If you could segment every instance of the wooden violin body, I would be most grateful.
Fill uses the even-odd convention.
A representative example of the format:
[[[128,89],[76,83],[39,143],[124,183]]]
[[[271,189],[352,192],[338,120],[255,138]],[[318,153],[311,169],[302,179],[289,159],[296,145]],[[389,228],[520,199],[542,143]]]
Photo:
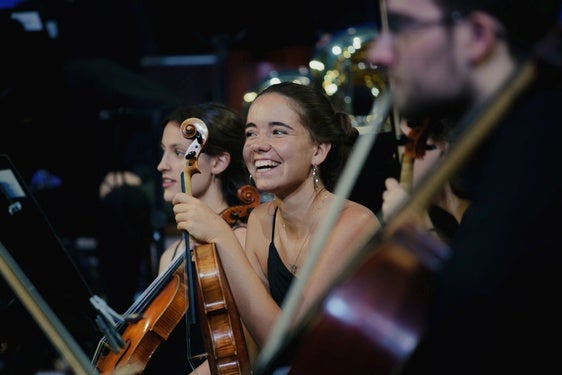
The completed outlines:
[[[249,355],[242,325],[239,314],[214,244],[206,244],[197,247],[194,251],[194,259],[198,282],[197,293],[199,299],[198,312],[201,323],[203,337],[207,351],[207,356],[212,374],[231,375],[250,374],[249,363]]]
[[[164,273],[153,282],[129,309],[125,315],[141,314],[141,318],[134,322],[122,324],[117,328],[121,333],[125,346],[117,352],[111,351],[102,339],[94,357],[96,368],[101,374],[109,374],[118,369],[131,368],[130,373],[142,373],[147,363],[162,341],[166,340],[185,314],[187,309],[186,297],[186,287],[182,257],[176,259]]]

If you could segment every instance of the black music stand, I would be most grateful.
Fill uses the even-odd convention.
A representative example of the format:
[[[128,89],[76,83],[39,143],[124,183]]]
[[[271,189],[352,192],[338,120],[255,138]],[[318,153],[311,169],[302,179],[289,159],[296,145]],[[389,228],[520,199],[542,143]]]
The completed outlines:
[[[0,260],[2,278],[0,278],[0,343],[4,346],[0,353],[0,364],[7,373],[35,373],[39,370],[52,368],[52,360],[64,357],[55,343],[63,337],[52,337],[37,318],[37,314],[20,294],[21,290],[14,286],[13,280],[22,281],[21,289],[29,291],[28,296],[40,311],[52,313],[55,330],[58,322],[68,331],[69,335],[78,345],[76,352],[90,359],[101,335],[95,324],[96,311],[88,300],[92,294],[84,279],[60,240],[55,233],[43,212],[8,155],[0,153],[0,243],[3,256]],[[49,322],[53,323],[49,318],[50,314],[44,318]]]

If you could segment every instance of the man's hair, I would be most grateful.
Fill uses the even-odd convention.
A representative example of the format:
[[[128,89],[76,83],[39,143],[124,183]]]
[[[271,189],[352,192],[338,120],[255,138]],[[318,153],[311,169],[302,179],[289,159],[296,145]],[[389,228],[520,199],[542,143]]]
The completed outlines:
[[[458,12],[464,15],[468,14],[473,11],[482,11],[491,15],[499,21],[503,26],[505,30],[505,36],[513,53],[519,54],[528,52],[539,40],[555,27],[555,25],[561,21],[561,16],[562,0],[434,0],[442,9],[444,14],[449,14],[453,12]]]

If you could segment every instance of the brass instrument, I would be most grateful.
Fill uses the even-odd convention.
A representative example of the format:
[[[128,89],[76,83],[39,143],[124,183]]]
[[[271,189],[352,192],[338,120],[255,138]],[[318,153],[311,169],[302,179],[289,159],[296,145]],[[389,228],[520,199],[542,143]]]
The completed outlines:
[[[387,88],[386,76],[382,70],[367,61],[366,54],[370,44],[374,41],[377,35],[376,27],[370,25],[351,27],[323,38],[317,43],[317,49],[309,65],[312,78],[312,84],[319,86],[330,96],[337,109],[351,114],[355,125],[361,129],[373,122],[373,111],[375,102]],[[390,117],[381,128],[381,132],[391,131]]]
[[[300,67],[280,70],[272,70],[254,87],[245,93],[243,97],[243,101],[242,105],[244,114],[246,113],[250,105],[259,93],[260,92],[272,84],[289,81],[300,83],[304,85],[310,85],[312,80],[309,69],[304,66],[298,66]]]

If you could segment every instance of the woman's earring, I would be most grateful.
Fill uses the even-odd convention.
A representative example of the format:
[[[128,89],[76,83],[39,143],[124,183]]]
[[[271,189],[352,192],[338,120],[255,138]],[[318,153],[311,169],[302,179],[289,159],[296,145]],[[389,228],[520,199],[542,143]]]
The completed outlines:
[[[319,173],[317,165],[313,165],[312,174],[314,189],[317,190],[319,183]]]

